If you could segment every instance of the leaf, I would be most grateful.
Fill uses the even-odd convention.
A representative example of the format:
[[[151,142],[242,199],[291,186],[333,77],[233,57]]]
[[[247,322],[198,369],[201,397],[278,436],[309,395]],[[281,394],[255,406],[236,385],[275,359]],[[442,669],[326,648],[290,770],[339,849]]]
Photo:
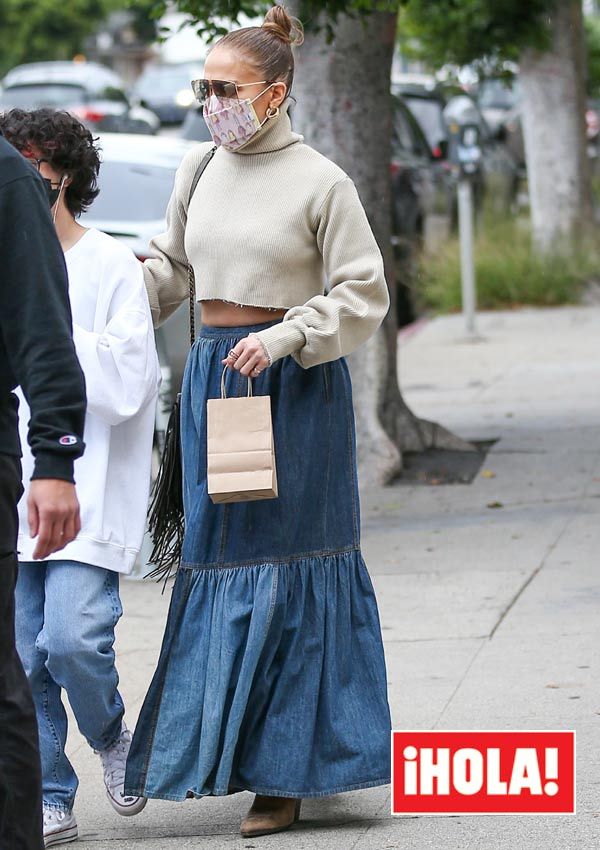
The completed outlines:
[[[549,32],[547,25],[548,12],[552,10],[556,0],[502,0],[434,0],[405,0],[400,18],[400,36],[417,38],[421,45],[421,56],[435,67],[448,63],[463,65],[477,62],[484,70],[487,64],[488,71],[498,67],[507,59],[515,59],[522,48],[531,46],[542,49],[548,44]]]
[[[496,477],[496,473],[494,471],[487,469],[481,471],[481,476],[488,479],[491,479]]]
[[[502,508],[504,507],[503,503],[502,503],[498,501],[493,501],[486,504],[487,508],[493,509]]]

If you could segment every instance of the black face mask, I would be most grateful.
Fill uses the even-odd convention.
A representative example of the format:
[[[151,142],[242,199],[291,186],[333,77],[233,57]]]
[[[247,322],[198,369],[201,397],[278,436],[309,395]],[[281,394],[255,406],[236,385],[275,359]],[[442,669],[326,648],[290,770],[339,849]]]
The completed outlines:
[[[48,178],[42,178],[47,194],[48,199],[50,208],[54,206],[58,199],[61,191],[61,187],[52,187],[52,181]]]

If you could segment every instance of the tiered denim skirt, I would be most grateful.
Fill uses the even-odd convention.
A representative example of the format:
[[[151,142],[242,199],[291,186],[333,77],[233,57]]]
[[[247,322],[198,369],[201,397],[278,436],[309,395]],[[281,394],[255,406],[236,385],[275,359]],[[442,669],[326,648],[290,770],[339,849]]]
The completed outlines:
[[[176,579],[159,661],[138,722],[127,767],[126,793],[171,800],[232,793],[244,789],[271,796],[319,797],[390,782],[390,724],[384,655],[375,594],[359,549],[359,507],[356,474],[354,423],[350,376],[344,359],[304,370],[290,356],[278,361],[254,381],[254,393],[271,396],[279,495],[279,499],[214,505],[206,493],[206,401],[219,396],[223,358],[240,339],[269,325],[247,328],[202,328],[187,362],[182,397],[182,430],[186,527],[182,564]],[[246,393],[245,381],[237,372],[227,370],[227,395]]]

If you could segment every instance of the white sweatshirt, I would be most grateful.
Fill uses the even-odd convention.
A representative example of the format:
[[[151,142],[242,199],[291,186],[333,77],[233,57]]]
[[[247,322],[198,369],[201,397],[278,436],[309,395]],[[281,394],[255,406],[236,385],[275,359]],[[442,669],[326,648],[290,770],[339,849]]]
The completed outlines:
[[[151,457],[157,394],[160,378],[150,311],[144,284],[141,264],[127,247],[98,230],[90,229],[65,254],[68,276],[75,346],[85,378],[88,403],[84,436],[86,447],[84,456],[75,462],[75,478],[81,511],[82,529],[76,540],[48,559],[80,561],[122,573],[131,573],[143,538],[150,483]],[[20,561],[32,560],[35,541],[29,535],[26,491],[19,504],[20,529],[18,547]],[[23,449],[23,480],[28,482],[33,470],[33,459],[26,440],[29,411],[21,392],[19,425]]]

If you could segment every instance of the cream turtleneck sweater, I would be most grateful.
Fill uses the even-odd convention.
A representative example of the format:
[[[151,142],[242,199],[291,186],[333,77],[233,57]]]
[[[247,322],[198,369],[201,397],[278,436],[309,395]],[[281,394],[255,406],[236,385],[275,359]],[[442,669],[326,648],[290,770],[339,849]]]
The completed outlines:
[[[199,181],[188,210],[188,196],[194,173],[212,143],[200,144],[185,157],[177,172],[174,190],[167,211],[167,231],[151,241],[154,257],[145,262],[144,274],[155,324],[163,322],[188,296],[187,267],[188,258],[194,268],[198,301],[216,299],[250,306],[287,309],[283,321],[258,334],[273,361],[290,354],[305,368],[335,359],[352,351],[374,333],[389,308],[389,297],[384,275],[382,258],[352,180],[336,165],[302,142],[304,138],[292,132],[286,104],[277,118],[268,120],[254,137],[235,153],[219,147]]]

